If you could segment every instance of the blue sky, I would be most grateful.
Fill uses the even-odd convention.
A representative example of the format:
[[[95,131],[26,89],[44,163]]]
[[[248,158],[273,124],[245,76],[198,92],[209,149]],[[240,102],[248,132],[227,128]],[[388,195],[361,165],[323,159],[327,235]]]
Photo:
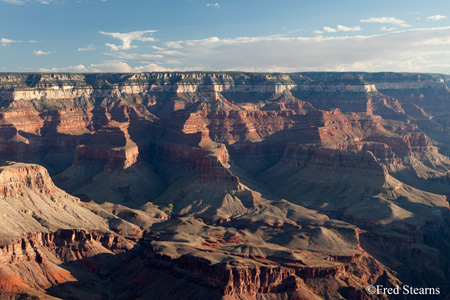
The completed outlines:
[[[283,72],[312,71],[390,71],[450,73],[450,0],[419,1],[413,0],[342,1],[330,0],[306,1],[300,0],[118,0],[0,0],[0,72],[124,72],[210,70],[272,71]]]

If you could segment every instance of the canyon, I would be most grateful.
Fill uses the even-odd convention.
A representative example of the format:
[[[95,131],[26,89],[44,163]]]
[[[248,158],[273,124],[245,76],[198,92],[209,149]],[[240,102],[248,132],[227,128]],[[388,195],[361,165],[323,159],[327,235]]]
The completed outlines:
[[[11,299],[392,299],[385,295],[369,295],[365,287],[372,285],[439,288],[441,292],[435,299],[444,299],[450,293],[450,209],[448,199],[450,192],[450,76],[440,74],[339,72],[280,73],[210,72],[157,72],[130,74],[0,73],[0,225],[0,299]]]

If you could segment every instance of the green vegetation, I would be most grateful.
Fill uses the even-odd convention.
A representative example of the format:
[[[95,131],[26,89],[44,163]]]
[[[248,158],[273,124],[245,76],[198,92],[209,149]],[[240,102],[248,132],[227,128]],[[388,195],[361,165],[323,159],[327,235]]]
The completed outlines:
[[[172,203],[168,203],[168,204],[160,208],[161,207],[157,207],[161,210],[166,213],[171,213],[173,211],[174,205]]]
[[[385,198],[389,197],[393,197],[395,196],[394,192],[392,188],[386,188],[384,189],[383,190],[383,195]]]

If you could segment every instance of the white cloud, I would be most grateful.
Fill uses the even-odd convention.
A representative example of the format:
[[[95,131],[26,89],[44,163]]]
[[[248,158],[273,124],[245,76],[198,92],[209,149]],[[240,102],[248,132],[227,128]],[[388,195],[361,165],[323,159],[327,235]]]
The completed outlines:
[[[325,26],[323,27],[323,31],[317,30],[313,31],[315,32],[313,33],[320,34],[324,32],[333,33],[341,31],[347,32],[352,31],[359,31],[361,30],[360,26],[354,26],[350,27],[342,25],[337,25],[337,27],[336,28]]]
[[[170,71],[172,70],[158,65],[154,63],[150,63],[148,64],[134,68],[136,71],[134,72],[157,72]]]
[[[10,44],[13,43],[18,43],[23,41],[9,39],[5,38],[1,38],[0,41],[1,46],[5,47]]]
[[[438,21],[443,19],[447,19],[447,17],[443,15],[434,15],[430,16],[426,18],[428,22],[429,21]]]
[[[209,3],[205,6],[209,7],[220,8],[220,4],[218,3]]]
[[[24,4],[24,1],[20,0],[0,0],[3,2],[13,4],[19,5]]]
[[[388,27],[384,26],[380,29],[383,31],[393,31],[397,28],[393,27]]]
[[[172,70],[153,63],[147,63],[133,67],[132,67],[127,63],[123,61],[119,60],[107,60],[97,64],[92,64],[88,66],[82,65],[69,66],[60,68],[40,68],[39,71],[42,72],[119,72],[126,73],[149,72],[166,71],[170,71]]]
[[[344,32],[353,31],[359,31],[361,30],[360,26],[355,26],[349,27],[341,25],[337,25],[337,30],[340,31],[346,31]]]
[[[132,68],[125,62],[117,60],[112,60],[110,61],[104,61],[103,63],[97,64],[91,64],[87,69],[93,72],[132,72]]]
[[[313,33],[316,34],[322,34],[325,32],[321,30],[314,30]]]
[[[73,66],[69,66],[60,68],[40,68],[40,72],[123,72],[128,73],[126,72],[131,72],[134,70],[128,64],[122,61],[114,60],[110,60],[97,64],[92,64],[88,66],[82,65],[83,64]]]
[[[334,28],[326,26],[324,26],[323,29],[325,32],[332,33],[337,32],[338,30]]]
[[[62,69],[58,68],[39,68],[39,72],[55,73],[59,72],[63,72]]]
[[[179,49],[183,48],[183,45],[182,47],[181,42],[169,41],[171,42],[166,42],[165,45],[170,48]]]
[[[99,63],[61,68],[60,71],[86,72],[132,72],[178,70],[233,70],[262,72],[267,71],[285,72],[308,71],[374,71],[427,72],[448,73],[450,68],[450,27],[442,27],[411,29],[405,29],[401,31],[390,31],[388,26],[383,34],[369,35],[325,36],[304,37],[268,36],[226,38],[212,37],[196,40],[169,41],[165,43],[167,50],[159,50],[155,53],[139,54],[119,51],[106,54],[113,58]],[[155,50],[146,48],[151,51]]]
[[[174,65],[181,66],[182,62],[180,60],[174,59],[167,59],[167,57],[164,61],[164,64],[167,65]]]
[[[101,34],[113,37],[113,38],[118,39],[122,42],[122,45],[118,45],[107,43],[105,45],[111,48],[112,51],[127,50],[138,47],[130,44],[134,41],[152,42],[157,40],[152,36],[148,36],[149,34],[151,35],[157,31],[155,30],[146,30],[144,31],[135,31],[127,33],[112,33],[100,31]]]
[[[81,64],[80,65],[69,67],[71,68],[78,71],[82,71],[86,70],[85,66]]]
[[[131,60],[147,60],[145,59],[151,60],[158,59],[162,59],[164,56],[160,54],[143,54],[131,53],[119,52],[115,52],[113,53],[105,53],[105,55],[107,55],[115,57],[116,59]]]
[[[20,40],[16,40],[5,38],[0,38],[0,46],[6,47],[7,46],[10,44],[15,43],[38,43],[38,41],[32,40],[26,41]]]
[[[40,68],[39,71],[42,72],[87,72],[89,71],[84,65],[80,64],[80,65],[64,67],[65,68]]]
[[[450,44],[450,27],[441,27],[437,28],[411,29],[402,31],[388,32],[378,35],[363,36],[365,35],[330,37],[319,36],[311,37],[297,37],[273,36],[226,38],[212,37],[199,40],[171,41],[165,44],[177,47],[171,55],[159,60],[157,64],[180,70],[230,70],[253,71],[276,71],[280,72],[340,70],[379,71],[415,71],[449,73],[445,66],[450,64],[450,55],[445,56],[443,51],[447,51]]]
[[[159,51],[157,52],[166,56],[183,56],[186,54],[180,51],[172,50],[165,50],[163,51]]]
[[[42,56],[51,54],[53,52],[47,52],[40,50],[35,50],[37,51],[33,51],[34,56],[35,55]]]
[[[373,23],[390,24],[401,27],[412,27],[404,21],[393,17],[381,17],[375,18],[377,17],[371,17],[373,18],[359,20],[361,21],[359,22],[368,23]]]
[[[96,50],[95,46],[91,44],[92,45],[85,46],[87,47],[78,48],[77,51],[91,51]]]
[[[20,5],[27,3],[33,2],[37,2],[38,3],[47,5],[52,3],[56,3],[58,1],[56,0],[0,0],[0,1],[11,4]]]

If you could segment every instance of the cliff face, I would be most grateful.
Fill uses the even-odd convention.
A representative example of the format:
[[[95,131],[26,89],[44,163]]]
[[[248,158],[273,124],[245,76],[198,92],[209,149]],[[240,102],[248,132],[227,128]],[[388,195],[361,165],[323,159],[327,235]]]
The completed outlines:
[[[2,219],[1,222],[4,229],[1,239],[4,244],[10,238],[14,238],[20,236],[24,233],[41,231],[46,232],[54,230],[58,228],[75,228],[105,230],[107,229],[105,221],[81,206],[79,199],[68,194],[54,185],[46,169],[38,165],[24,164],[10,164],[0,168],[0,178],[1,186],[0,195],[2,203],[1,210]]]
[[[116,256],[124,255],[132,249],[134,244],[121,237],[110,233],[91,232],[80,230],[62,230],[52,233],[36,233],[28,234],[22,238],[0,247],[1,258],[0,263],[0,298],[5,299],[17,299],[27,294],[38,299],[47,299],[46,290],[58,285],[70,285],[80,280],[90,281],[89,272],[100,274],[106,274],[123,263]],[[84,269],[86,278],[80,277],[78,273],[66,265],[78,260],[79,269]],[[103,255],[111,257],[107,261],[97,258]],[[64,295],[58,295],[62,298],[70,297],[70,290]],[[96,285],[96,281],[91,281],[92,286]]]
[[[82,97],[111,97],[150,92],[196,93],[203,90],[221,93],[225,92],[240,93],[271,93],[280,94],[287,90],[296,91],[335,92],[343,93],[348,92],[358,93],[365,92],[376,92],[380,90],[412,90],[428,88],[437,89],[446,89],[446,84],[444,78],[437,75],[420,74],[378,73],[337,73],[329,75],[325,73],[283,74],[259,74],[230,72],[216,73],[210,72],[204,73],[198,72],[196,73],[151,73],[129,74],[93,74],[89,75],[75,74],[38,74],[34,75],[20,74],[5,74],[0,76],[0,83],[3,88],[1,93],[2,99],[9,101],[39,99],[43,98],[52,99],[70,99]]]
[[[313,299],[371,299],[363,289],[373,283],[431,286],[438,281],[443,291],[449,290],[446,254],[450,248],[443,240],[448,238],[450,163],[450,137],[447,133],[450,95],[446,84],[450,79],[443,75],[383,73],[308,73],[274,74],[230,72],[188,72],[182,73],[99,74],[0,74],[0,187],[3,254],[0,269],[0,288],[5,296],[15,300],[19,292],[33,296],[81,299],[117,296],[123,298],[227,298],[258,297]],[[430,267],[414,262],[426,256]],[[90,290],[85,283],[91,281],[94,287]]]
[[[382,143],[390,147],[396,155],[400,157],[404,157],[412,154],[413,153],[422,153],[426,152],[431,153],[438,153],[438,148],[433,146],[431,140],[425,134],[421,133],[417,133],[415,134],[407,134],[403,136],[399,137],[382,137],[384,136],[376,137],[371,137],[370,140],[377,142]]]

